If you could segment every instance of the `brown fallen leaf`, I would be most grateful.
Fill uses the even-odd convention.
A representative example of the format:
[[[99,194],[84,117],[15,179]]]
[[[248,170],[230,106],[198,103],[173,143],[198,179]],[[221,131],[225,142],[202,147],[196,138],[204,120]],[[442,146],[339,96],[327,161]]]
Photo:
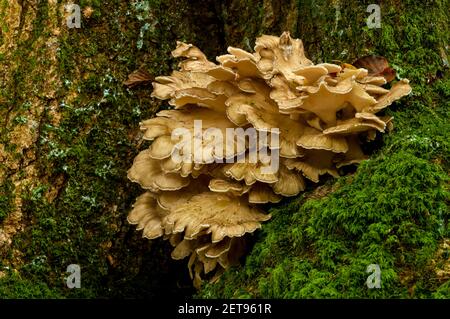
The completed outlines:
[[[379,56],[369,55],[371,56],[365,56],[358,59],[351,64],[358,68],[363,68],[367,69],[370,76],[383,76],[386,80],[388,82],[392,81],[396,75],[396,71],[390,67],[388,62],[385,57]]]
[[[138,85],[148,83],[152,81],[153,81],[154,77],[147,71],[141,68],[137,70],[128,75],[128,80],[124,82],[124,86],[125,85],[129,87],[132,88]]]

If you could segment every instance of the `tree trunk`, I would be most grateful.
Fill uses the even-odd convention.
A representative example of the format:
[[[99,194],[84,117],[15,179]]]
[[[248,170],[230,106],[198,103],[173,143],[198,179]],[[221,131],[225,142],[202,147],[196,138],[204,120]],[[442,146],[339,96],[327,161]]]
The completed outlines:
[[[292,36],[303,40],[308,57],[316,63],[336,60],[350,63],[356,58],[370,54],[385,55],[400,76],[411,80],[415,92],[409,100],[394,108],[396,131],[375,146],[381,149],[373,158],[393,158],[405,150],[418,161],[412,169],[419,166],[432,171],[419,186],[430,197],[418,202],[426,208],[410,208],[413,216],[403,217],[420,225],[415,229],[428,239],[413,239],[396,232],[400,246],[408,252],[421,252],[423,259],[402,260],[392,249],[381,250],[393,264],[386,272],[388,292],[364,291],[344,285],[342,296],[429,296],[448,287],[448,263],[442,262],[441,250],[448,251],[448,214],[443,207],[444,199],[434,196],[424,183],[431,180],[438,191],[448,169],[448,127],[443,124],[448,116],[450,84],[448,79],[449,1],[384,1],[380,2],[381,28],[371,28],[367,25],[369,1],[275,0],[218,1],[158,0],[115,1],[81,0],[81,28],[69,27],[67,21],[73,21],[68,1],[44,0],[2,0],[0,4],[0,195],[0,297],[128,297],[190,295],[194,292],[184,263],[170,260],[167,243],[160,240],[149,242],[127,224],[126,216],[140,189],[126,179],[126,173],[138,151],[149,145],[140,142],[139,121],[150,117],[164,104],[152,98],[150,84],[130,89],[122,84],[131,72],[141,67],[154,76],[169,74],[177,65],[170,52],[179,40],[195,44],[212,60],[229,46],[236,46],[251,52],[256,37],[262,34],[280,35],[282,31],[290,31]],[[301,264],[275,255],[271,266],[263,252],[265,248],[285,250],[280,246],[296,243],[295,231],[304,232],[303,228],[288,227],[287,232],[279,230],[289,221],[275,218],[262,233],[239,275],[226,274],[220,283],[203,291],[203,296],[233,296],[298,297],[287,284],[294,279],[283,277],[278,282],[269,269],[288,271],[293,268],[311,290],[310,296],[327,296],[327,286],[311,285],[315,278],[310,271],[337,272],[344,277],[366,265],[365,256],[351,253],[356,247],[344,247],[345,253],[333,255],[326,244],[331,238],[314,237],[304,241],[318,245],[308,253],[298,252],[302,260],[311,259],[308,270],[295,268]],[[67,289],[64,279],[69,264],[80,264],[82,289]],[[417,222],[426,211],[434,219],[442,220],[444,230],[431,230],[432,222]],[[335,263],[331,266],[312,262],[324,254]],[[430,269],[437,275],[426,282],[419,277]],[[362,207],[349,199],[345,204],[348,211]],[[384,230],[373,238],[375,243],[386,241]],[[414,136],[423,143],[400,146]],[[405,227],[399,217],[390,227],[394,229]],[[249,284],[240,290],[237,284],[243,275]],[[371,179],[358,169],[355,179]],[[298,217],[298,209],[278,207]],[[383,164],[374,164],[374,174],[385,169]],[[280,240],[275,243],[267,239],[270,231]],[[360,285],[364,283],[364,273],[355,275]],[[354,257],[347,274],[342,267]],[[424,146],[427,140],[437,141],[439,145]],[[349,232],[344,226],[336,226],[337,232]],[[369,229],[373,222],[367,220],[361,227]],[[316,232],[312,216],[307,225]],[[362,243],[364,234],[354,238]],[[381,185],[368,186],[372,191]],[[412,182],[404,188],[418,186]],[[367,263],[381,263],[378,259]],[[415,295],[415,287],[422,289]]]

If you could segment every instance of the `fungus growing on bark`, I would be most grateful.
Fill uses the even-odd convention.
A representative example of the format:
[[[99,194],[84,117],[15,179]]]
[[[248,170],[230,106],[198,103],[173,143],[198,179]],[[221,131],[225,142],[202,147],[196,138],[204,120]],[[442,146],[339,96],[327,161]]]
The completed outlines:
[[[175,260],[189,257],[188,268],[195,285],[199,286],[203,278],[215,279],[226,269],[237,262],[244,252],[246,238],[271,217],[258,208],[259,204],[279,202],[283,196],[294,196],[304,190],[306,179],[317,184],[321,175],[327,174],[337,178],[340,167],[358,163],[367,158],[361,148],[362,141],[374,140],[376,132],[384,132],[392,127],[392,118],[375,114],[412,91],[406,79],[394,83],[390,89],[381,86],[386,84],[387,62],[381,58],[360,60],[357,65],[324,63],[315,65],[305,55],[301,39],[292,39],[287,31],[279,37],[264,35],[256,40],[255,54],[236,48],[228,48],[228,54],[216,58],[218,64],[212,62],[194,45],[178,42],[172,56],[185,58],[171,75],[155,77],[152,96],[168,101],[173,109],[161,111],[154,117],[140,123],[145,139],[153,141],[149,148],[139,153],[128,173],[129,179],[140,184],[147,191],[137,199],[127,220],[143,232],[143,236],[150,239],[161,237],[168,239],[174,248],[172,256]],[[264,156],[253,157],[254,150],[260,152],[265,150]],[[368,65],[371,69],[357,68],[358,65]],[[252,143],[252,138],[259,138],[258,144]],[[278,163],[273,170],[274,159]]]

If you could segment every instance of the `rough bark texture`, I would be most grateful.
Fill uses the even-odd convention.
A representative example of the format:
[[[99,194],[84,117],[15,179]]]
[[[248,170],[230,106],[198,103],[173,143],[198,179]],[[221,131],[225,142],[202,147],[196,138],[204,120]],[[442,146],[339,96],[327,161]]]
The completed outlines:
[[[272,209],[274,218],[255,239],[256,244],[242,267],[229,271],[218,284],[207,286],[199,295],[208,297],[449,297],[449,268],[448,183],[450,82],[449,77],[449,1],[380,1],[382,29],[369,29],[366,24],[368,1],[182,0],[117,1],[82,0],[78,2],[83,12],[81,29],[69,29],[66,25],[66,1],[46,0],[0,0],[0,192],[0,297],[148,297],[170,295],[189,295],[193,293],[184,263],[169,260],[166,242],[144,240],[126,221],[126,216],[140,189],[126,180],[126,171],[137,153],[148,145],[140,142],[139,121],[148,118],[164,105],[151,97],[150,86],[129,90],[122,84],[128,74],[142,66],[155,76],[169,73],[177,65],[170,55],[177,39],[196,44],[212,59],[230,45],[250,50],[257,36],[264,33],[278,35],[285,30],[303,40],[310,59],[317,63],[335,60],[350,62],[363,55],[376,54],[385,56],[401,76],[411,79],[414,94],[388,111],[395,119],[396,130],[390,135],[376,141],[371,148],[378,151],[350,177],[326,182],[323,187]],[[383,271],[383,289],[368,290],[364,284],[367,264],[380,264]],[[69,290],[65,285],[66,266],[79,263],[82,271],[82,288]]]

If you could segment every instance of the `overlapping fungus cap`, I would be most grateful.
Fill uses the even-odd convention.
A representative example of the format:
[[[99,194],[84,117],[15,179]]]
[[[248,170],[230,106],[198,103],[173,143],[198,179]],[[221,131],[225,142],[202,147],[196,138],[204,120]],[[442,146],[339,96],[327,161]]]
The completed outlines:
[[[306,179],[317,183],[321,175],[326,174],[337,177],[339,167],[358,163],[367,158],[361,148],[361,142],[375,139],[376,132],[384,132],[392,127],[392,118],[375,114],[412,91],[407,79],[396,82],[390,89],[384,87],[387,79],[372,72],[346,64],[340,65],[325,63],[315,65],[305,55],[301,39],[292,39],[287,31],[279,37],[264,35],[257,39],[254,54],[229,46],[228,54],[217,57],[217,63],[212,62],[194,45],[178,42],[173,57],[185,58],[179,64],[179,69],[170,75],[155,77],[153,96],[167,101],[173,108],[159,112],[156,116],[141,123],[145,139],[153,141],[150,147],[138,154],[127,176],[147,191],[137,199],[127,220],[150,239],[160,237],[168,239],[174,248],[172,255],[175,260],[189,257],[189,271],[197,288],[205,276],[214,280],[226,269],[236,263],[245,250],[245,239],[271,217],[259,209],[258,204],[279,202],[283,196],[295,196],[305,189]],[[258,132],[267,132],[275,128],[279,130],[279,169],[275,172],[263,171],[267,163],[249,161],[247,142],[242,141],[243,149],[226,140],[222,141],[206,134],[211,129],[215,129],[225,137],[227,128],[253,128]],[[197,141],[205,150],[198,159],[188,155],[183,162],[174,161],[172,156],[177,149],[178,140],[172,137],[173,131],[180,127],[192,134],[191,148]],[[202,120],[201,136],[193,134],[196,120]],[[225,163],[225,159],[233,158],[238,155],[244,155],[244,162]]]

